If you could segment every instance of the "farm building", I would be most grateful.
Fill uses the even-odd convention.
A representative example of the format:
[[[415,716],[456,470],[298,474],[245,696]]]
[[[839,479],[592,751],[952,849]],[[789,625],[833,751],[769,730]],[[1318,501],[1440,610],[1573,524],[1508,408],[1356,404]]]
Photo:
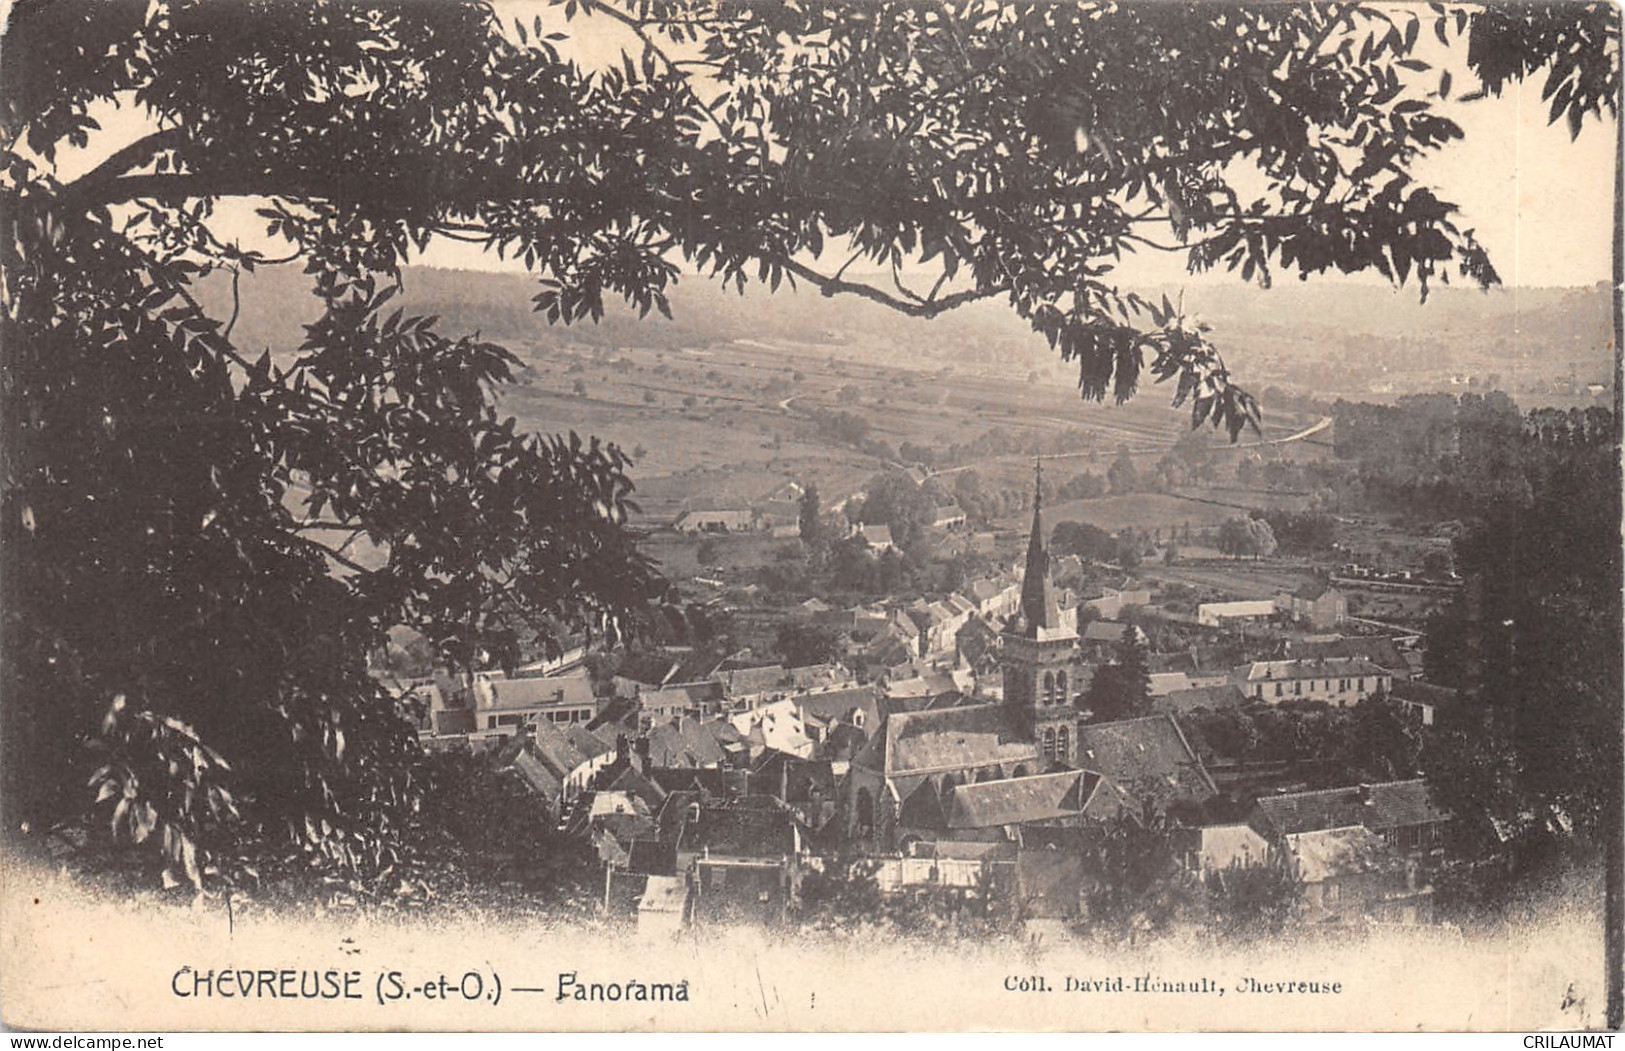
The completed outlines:
[[[1293,620],[1319,630],[1341,625],[1347,617],[1347,600],[1343,593],[1322,582],[1316,581],[1302,586],[1290,593],[1282,592],[1277,599],[1277,605],[1282,612],[1288,613]]]
[[[1252,620],[1267,620],[1275,616],[1278,611],[1277,603],[1272,600],[1255,600],[1200,604],[1198,608],[1198,620],[1201,625],[1212,627],[1223,627],[1230,624]]]
[[[756,517],[750,509],[715,509],[711,510],[686,510],[672,523],[675,530],[685,534],[724,533],[750,531],[756,529]]]

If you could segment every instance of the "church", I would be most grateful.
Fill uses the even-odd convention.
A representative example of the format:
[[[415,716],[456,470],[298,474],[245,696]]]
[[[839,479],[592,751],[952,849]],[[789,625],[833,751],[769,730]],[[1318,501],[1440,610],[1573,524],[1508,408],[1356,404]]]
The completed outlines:
[[[852,761],[846,785],[848,833],[889,850],[912,838],[1005,839],[1012,828],[1031,823],[1064,825],[1110,819],[1126,808],[1163,807],[1176,800],[1202,801],[1217,790],[1171,715],[1086,725],[1078,702],[1090,676],[1075,629],[1063,616],[1056,597],[1043,531],[1041,495],[1035,493],[1033,518],[1023,573],[1019,607],[1001,633],[1002,699],[971,698],[969,704],[889,714]]]

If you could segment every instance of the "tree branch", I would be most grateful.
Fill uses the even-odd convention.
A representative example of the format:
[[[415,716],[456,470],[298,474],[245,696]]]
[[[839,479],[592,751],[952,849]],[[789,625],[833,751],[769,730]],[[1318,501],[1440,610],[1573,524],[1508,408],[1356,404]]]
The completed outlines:
[[[354,572],[370,576],[375,572],[363,566],[337,551],[311,538],[288,533],[289,538],[296,542],[316,551]]]
[[[100,164],[68,185],[67,190],[72,193],[82,187],[106,183],[151,159],[164,150],[183,143],[186,138],[182,129],[177,127],[158,131],[143,137],[117,150]]]
[[[818,288],[825,297],[832,297],[839,294],[851,294],[879,303],[909,316],[929,319],[967,303],[1008,292],[1008,287],[1002,285],[968,290],[950,295],[939,300],[914,302],[900,298],[867,284],[836,279],[817,272],[806,266],[793,260],[785,260],[781,263],[787,270]]]

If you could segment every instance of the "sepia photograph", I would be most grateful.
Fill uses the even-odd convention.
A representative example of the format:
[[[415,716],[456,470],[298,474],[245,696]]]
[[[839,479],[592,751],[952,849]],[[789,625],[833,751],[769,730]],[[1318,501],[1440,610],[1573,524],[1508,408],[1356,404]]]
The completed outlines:
[[[376,1032],[1573,1032],[1582,1041],[1625,1024],[1625,703],[1621,483],[1621,9],[1618,4],[1099,0],[0,0],[0,1024],[31,1033]]]

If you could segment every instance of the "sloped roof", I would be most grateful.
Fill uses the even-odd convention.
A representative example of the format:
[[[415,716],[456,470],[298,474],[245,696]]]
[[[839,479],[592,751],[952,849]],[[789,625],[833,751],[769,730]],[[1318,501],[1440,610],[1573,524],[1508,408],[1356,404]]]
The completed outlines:
[[[694,719],[682,719],[660,724],[652,728],[648,734],[651,765],[667,767],[694,767],[719,765],[724,755],[722,748],[715,735]]]
[[[1027,822],[1052,820],[1082,813],[1100,779],[1099,775],[1088,771],[1067,771],[1058,773],[965,784],[955,787],[947,800],[947,822],[950,829],[973,829],[1019,825]]]
[[[865,685],[841,689],[794,695],[791,699],[805,717],[815,717],[828,721],[840,720],[849,721],[847,717],[855,710],[863,711],[866,727],[872,728],[878,715],[878,706],[874,686]]]
[[[532,744],[538,756],[556,778],[564,779],[589,760],[590,756],[577,747],[573,739],[555,724],[545,719],[534,724],[532,731]]]
[[[593,705],[596,701],[590,679],[584,675],[488,680],[485,684],[490,692],[491,702],[481,710],[489,711],[516,710],[564,705],[575,706]]]
[[[507,762],[506,767],[515,770],[529,787],[550,801],[558,798],[562,790],[562,779],[553,772],[532,749],[526,747],[521,749]]]
[[[1322,640],[1304,640],[1293,645],[1293,652],[1300,657],[1328,659],[1355,659],[1362,658],[1384,669],[1405,672],[1409,670],[1405,659],[1391,638],[1376,636],[1364,637],[1344,637]]]
[[[1222,870],[1234,865],[1243,867],[1265,863],[1268,858],[1269,846],[1252,827],[1244,823],[1232,823],[1223,825],[1207,826],[1198,830],[1202,863],[1209,867]]]
[[[1461,698],[1458,690],[1412,680],[1402,680],[1395,683],[1391,692],[1393,699],[1437,706],[1442,706],[1454,703]]]
[[[1259,797],[1256,809],[1274,832],[1284,835],[1357,825],[1380,832],[1387,829],[1438,822],[1448,819],[1448,814],[1432,802],[1428,788],[1422,779],[1410,780]]]
[[[876,738],[883,741],[886,776],[1036,760],[1038,748],[1003,705],[984,704],[893,714],[887,718],[884,734]]]
[[[1216,786],[1172,715],[1165,714],[1132,719],[1083,725],[1077,732],[1077,763],[1082,767],[1100,772],[1138,804],[1149,800],[1160,809],[1177,800],[1202,801],[1217,794]]]
[[[679,767],[673,768],[652,766],[646,770],[646,776],[668,794],[680,792],[695,792],[719,798],[725,796],[727,787],[725,772],[719,767]]]
[[[1373,872],[1395,871],[1404,868],[1404,861],[1383,838],[1361,824],[1343,827],[1302,832],[1285,836],[1286,848],[1298,878],[1307,884],[1345,876]]]
[[[1349,677],[1368,677],[1383,675],[1385,670],[1370,661],[1362,658],[1346,659],[1309,659],[1266,661],[1256,661],[1247,666],[1246,679],[1250,682]]]
[[[803,759],[783,752],[769,751],[759,759],[749,775],[751,794],[778,796],[782,787],[786,792],[784,802],[803,802],[810,799],[815,788],[819,791],[823,799],[834,800],[838,786],[831,762]]]
[[[889,525],[865,525],[861,527],[861,533],[866,542],[872,546],[892,545],[894,542]]]
[[[967,591],[980,603],[984,603],[1003,593],[1011,585],[989,578],[980,578],[970,582],[967,586]]]
[[[588,759],[592,759],[615,750],[612,743],[607,743],[579,724],[570,724],[564,731],[568,740],[576,750]]]
[[[707,703],[721,700],[724,692],[722,684],[713,680],[707,680],[700,682],[671,685],[658,689],[640,691],[639,704],[644,710],[660,710],[680,708],[700,708]]]
[[[707,850],[713,854],[741,857],[770,858],[796,854],[796,835],[792,815],[769,799],[766,806],[754,801],[719,807],[702,807],[698,820],[685,822],[678,843],[680,850]]]
[[[434,732],[441,735],[449,735],[470,733],[476,728],[475,713],[468,709],[447,709],[449,710],[432,711],[430,715],[432,720]]]
[[[841,664],[827,662],[793,667],[785,669],[786,677],[790,685],[797,688],[808,688],[852,680],[852,675]]]
[[[866,658],[869,663],[889,668],[899,667],[911,663],[918,652],[902,640],[892,635],[886,635],[870,646],[866,653]]]
[[[1316,601],[1330,591],[1336,591],[1325,581],[1315,580],[1301,585],[1292,593],[1295,598],[1307,601]]]
[[[1116,643],[1121,642],[1131,629],[1129,624],[1096,620],[1087,624],[1082,635],[1084,641]]]
[[[946,829],[947,804],[932,778],[921,777],[894,782],[899,797],[897,823],[900,827],[919,829]]]
[[[1157,711],[1183,715],[1198,708],[1218,710],[1243,706],[1247,700],[1240,688],[1232,684],[1207,687],[1193,687],[1175,690],[1152,698],[1152,705]]]
[[[753,667],[738,667],[715,673],[715,677],[723,686],[728,696],[735,697],[768,691],[783,685],[789,675],[783,665],[773,664]]]
[[[619,662],[618,675],[641,684],[657,686],[663,684],[676,669],[679,662],[671,655],[652,652],[632,652],[621,655]]]

